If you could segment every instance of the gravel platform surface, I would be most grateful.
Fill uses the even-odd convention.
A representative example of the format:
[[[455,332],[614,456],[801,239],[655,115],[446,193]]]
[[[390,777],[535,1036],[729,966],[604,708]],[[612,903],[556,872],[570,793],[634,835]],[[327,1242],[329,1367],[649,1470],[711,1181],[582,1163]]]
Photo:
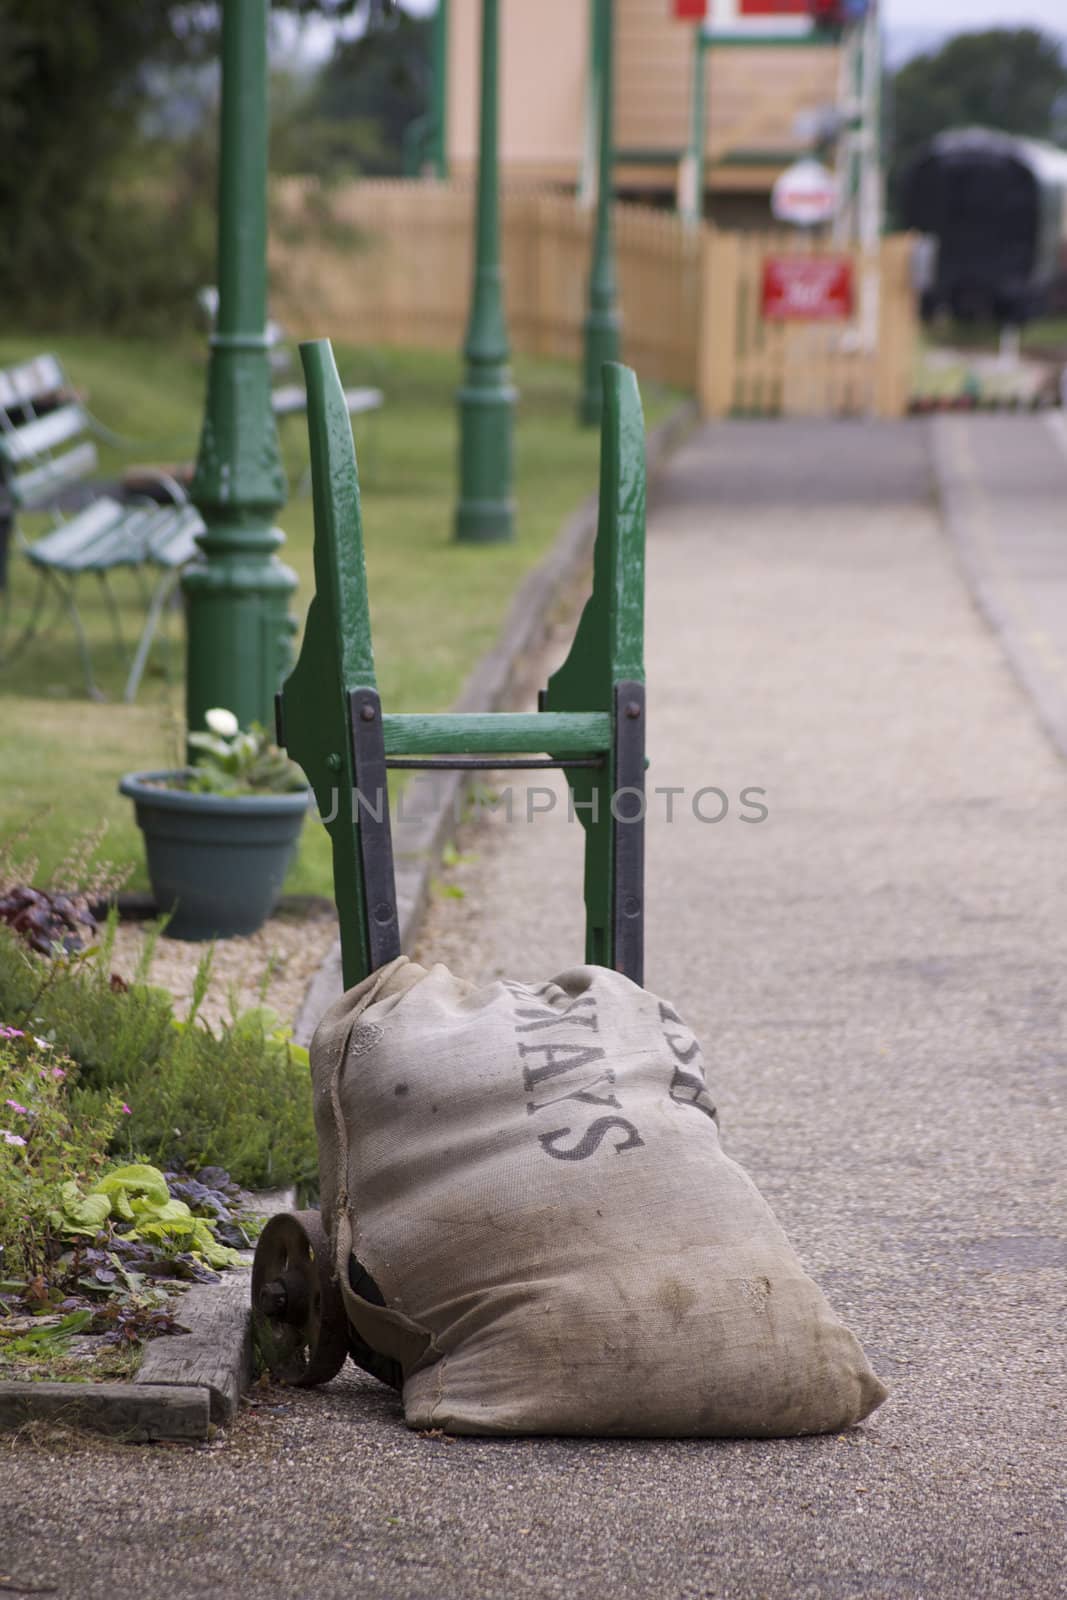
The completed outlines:
[[[132,1591],[160,1600],[268,1595],[279,1600],[482,1600],[522,1596],[624,1600],[1015,1600],[1064,1596],[1065,1467],[1062,1356],[1065,1273],[1062,1098],[1067,990],[1067,775],[968,595],[936,515],[922,424],[730,424],[700,433],[675,459],[653,526],[649,555],[650,785],[682,787],[672,824],[653,794],[648,839],[648,986],[671,998],[703,1039],[727,1151],[745,1165],[892,1392],[867,1424],[847,1436],[782,1442],[476,1441],[407,1434],[392,1394],[352,1370],[315,1393],[257,1389],[231,1434],[199,1449],[89,1445],[60,1437],[0,1441],[0,1589],[97,1600]],[[466,842],[470,857],[448,874],[464,898],[439,897],[425,932],[423,951],[468,976],[546,977],[580,960],[579,833],[560,805],[531,826],[499,816]],[[731,802],[721,823],[698,821],[691,797],[715,785]],[[740,790],[765,788],[766,821],[741,821]]]
[[[254,935],[218,940],[214,943],[211,986],[199,1011],[200,1018],[214,1028],[250,1007],[265,1005],[274,1010],[285,1025],[293,1025],[308,985],[337,935],[336,913],[328,903],[303,901],[281,906]],[[177,1016],[186,1017],[197,967],[208,948],[207,943],[165,938],[156,940],[148,974],[149,981],[168,989],[175,998]],[[112,968],[122,977],[132,980],[142,959],[148,934],[145,923],[133,921],[119,923]]]

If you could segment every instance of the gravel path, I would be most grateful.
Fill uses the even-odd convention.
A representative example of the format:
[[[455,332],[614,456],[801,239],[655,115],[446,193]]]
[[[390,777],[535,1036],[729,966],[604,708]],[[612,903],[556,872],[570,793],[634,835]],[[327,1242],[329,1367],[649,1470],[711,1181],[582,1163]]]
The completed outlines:
[[[286,909],[283,905],[254,936],[215,941],[212,959],[212,985],[198,1014],[213,1027],[249,1007],[264,1004],[273,1009],[284,1024],[293,1025],[308,985],[337,934],[337,919],[332,907],[315,905]],[[205,944],[162,937],[156,942],[148,974],[150,981],[168,989],[175,997],[177,1015],[186,1016],[197,966],[209,947]],[[133,977],[144,954],[147,935],[144,923],[124,922],[118,928],[113,965],[115,972],[128,980]]]
[[[273,1600],[486,1600],[500,1596],[694,1600],[1050,1600],[1064,1594],[1062,1089],[1067,978],[1065,772],[964,589],[933,507],[922,426],[737,424],[699,434],[677,459],[654,523],[649,566],[650,779],[687,790],[673,825],[654,809],[649,832],[649,985],[672,999],[703,1037],[728,1152],[745,1164],[893,1392],[868,1424],[845,1437],[779,1442],[454,1441],[405,1433],[392,1395],[352,1372],[313,1394],[259,1390],[229,1438],[195,1451],[50,1444],[0,1445],[0,1571],[5,1585],[95,1600],[134,1590],[159,1600],[270,1595]],[[437,900],[424,948],[467,975],[547,976],[579,958],[578,835],[558,810],[535,825],[488,825],[449,877],[465,896]],[[700,823],[688,804],[694,790],[714,784],[732,799],[722,823]],[[766,789],[767,821],[743,824],[734,799],[746,785]]]

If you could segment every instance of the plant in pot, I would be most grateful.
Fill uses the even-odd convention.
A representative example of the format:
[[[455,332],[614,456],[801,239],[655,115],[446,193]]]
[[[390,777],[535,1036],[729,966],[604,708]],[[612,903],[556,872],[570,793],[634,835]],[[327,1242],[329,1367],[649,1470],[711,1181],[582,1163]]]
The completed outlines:
[[[125,774],[118,787],[134,801],[137,822],[144,835],[149,876],[158,906],[169,915],[167,936],[189,940],[252,934],[265,922],[277,900],[307,812],[309,791],[303,772],[270,742],[258,724],[242,732],[233,713],[219,707],[206,713],[208,732],[190,734],[188,743],[197,754],[194,766]]]

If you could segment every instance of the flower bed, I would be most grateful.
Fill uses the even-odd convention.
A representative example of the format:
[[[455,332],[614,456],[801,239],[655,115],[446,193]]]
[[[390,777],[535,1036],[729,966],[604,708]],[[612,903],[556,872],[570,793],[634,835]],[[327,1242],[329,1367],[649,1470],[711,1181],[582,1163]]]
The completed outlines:
[[[181,1291],[190,1284],[218,1282],[218,1273],[245,1266],[260,1223],[238,1178],[248,1186],[277,1187],[314,1178],[315,1152],[306,1054],[293,1046],[276,1016],[261,1003],[241,1008],[232,992],[228,1014],[201,1018],[212,984],[213,951],[200,955],[184,1017],[177,1017],[171,993],[147,981],[156,938],[146,933],[140,963],[125,977],[115,971],[116,917],[97,927],[82,897],[9,884],[0,887],[0,1382],[110,1380],[132,1377],[147,1339],[183,1331]]]
[[[181,1331],[179,1291],[190,1283],[218,1281],[218,1272],[242,1265],[259,1227],[248,1197],[221,1168],[205,1169],[197,1176],[162,1171],[145,1163],[117,1163],[106,1154],[121,1120],[134,1114],[117,1094],[106,1097],[95,1115],[83,1116],[74,1110],[78,1065],[43,1036],[6,1024],[0,1029],[0,1284],[0,1379],[110,1379],[132,1375],[146,1339]]]

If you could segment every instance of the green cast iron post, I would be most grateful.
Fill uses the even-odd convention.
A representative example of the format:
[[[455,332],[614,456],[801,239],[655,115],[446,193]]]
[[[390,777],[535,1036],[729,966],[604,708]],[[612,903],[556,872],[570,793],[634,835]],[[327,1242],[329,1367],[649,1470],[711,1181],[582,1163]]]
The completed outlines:
[[[448,0],[438,0],[433,26],[432,61],[433,72],[431,110],[432,123],[431,156],[435,176],[442,180],[448,178],[447,133],[448,48]]]
[[[245,728],[254,720],[270,727],[274,694],[289,663],[292,628],[287,605],[296,585],[295,574],[276,557],[284,535],[272,524],[287,495],[272,405],[266,318],[268,0],[224,0],[222,11],[222,84],[218,223],[218,314],[211,344],[205,412],[191,496],[206,525],[199,541],[204,556],[182,575],[187,609],[188,657],[186,703],[188,729],[202,729],[206,711],[216,705],[231,709]]]
[[[597,189],[596,174],[599,116],[599,64],[596,8],[594,0],[589,0],[587,21],[588,29],[588,50],[583,128],[583,146],[577,193],[578,204],[583,209],[591,209],[595,204]]]
[[[470,314],[464,348],[465,368],[463,384],[458,393],[460,493],[455,520],[455,537],[464,542],[497,542],[514,537],[512,434],[516,393],[510,380],[508,339],[503,306],[500,248],[497,135],[498,97],[499,0],[482,0],[481,97],[474,278]]]
[[[686,208],[683,219],[689,227],[698,225],[703,220],[705,172],[706,110],[706,48],[702,23],[698,24],[694,31],[693,56],[693,77],[691,90],[689,159],[691,164],[690,180],[692,189],[686,197]]]
[[[600,425],[603,394],[601,372],[604,363],[619,360],[619,325],[612,217],[613,132],[613,0],[595,0],[595,36],[599,111],[597,199],[592,260],[588,290],[588,307],[583,326],[583,378],[579,412],[582,424]]]

